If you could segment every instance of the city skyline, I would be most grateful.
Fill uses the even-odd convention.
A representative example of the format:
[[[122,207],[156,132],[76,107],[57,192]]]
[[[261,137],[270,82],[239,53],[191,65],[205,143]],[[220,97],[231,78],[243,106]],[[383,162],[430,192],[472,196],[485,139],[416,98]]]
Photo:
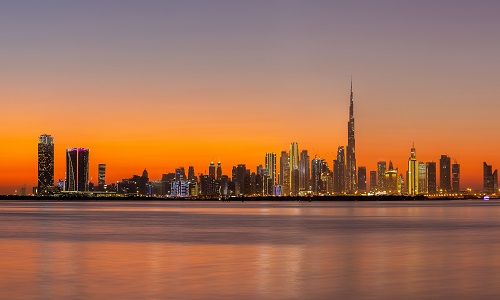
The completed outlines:
[[[55,2],[45,5],[29,2],[6,2],[0,13],[0,35],[3,39],[1,109],[0,194],[12,193],[24,186],[37,186],[36,138],[45,132],[55,137],[54,156],[55,180],[65,178],[65,150],[78,145],[90,149],[90,178],[97,184],[98,164],[106,164],[106,182],[114,182],[147,169],[152,179],[181,166],[194,166],[197,173],[206,173],[210,162],[221,160],[226,175],[229,167],[245,163],[249,169],[262,163],[265,153],[275,152],[277,165],[281,151],[289,151],[290,142],[298,142],[299,151],[306,149],[310,158],[326,157],[331,169],[339,146],[347,147],[349,85],[352,74],[356,98],[356,166],[365,166],[367,173],[376,169],[379,161],[391,162],[401,172],[407,171],[409,149],[414,141],[418,152],[418,162],[438,162],[443,153],[460,163],[460,188],[482,189],[483,161],[496,168],[500,163],[496,116],[499,109],[500,41],[496,38],[500,5],[496,2],[451,1],[407,3],[388,1],[346,3],[285,1],[240,3],[228,1],[183,1],[136,3],[132,1],[88,1],[71,5]]]

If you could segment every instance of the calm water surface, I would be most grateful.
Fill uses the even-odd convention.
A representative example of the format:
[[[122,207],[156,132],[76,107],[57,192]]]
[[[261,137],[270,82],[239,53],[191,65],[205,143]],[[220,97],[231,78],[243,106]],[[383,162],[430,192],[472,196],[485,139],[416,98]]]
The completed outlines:
[[[500,299],[500,202],[475,200],[439,202],[269,202],[265,203],[217,202],[0,202],[0,299],[139,299],[143,298],[200,299],[440,299],[446,298]]]

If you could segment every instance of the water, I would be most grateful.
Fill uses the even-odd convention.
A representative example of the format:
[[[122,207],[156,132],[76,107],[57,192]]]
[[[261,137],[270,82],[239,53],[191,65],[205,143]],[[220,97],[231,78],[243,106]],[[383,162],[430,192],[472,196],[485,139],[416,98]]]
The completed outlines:
[[[37,203],[33,202],[0,202],[0,299],[111,299],[171,298],[176,299],[384,299],[500,298],[500,201],[463,200],[438,202],[266,202],[229,202],[70,202]]]

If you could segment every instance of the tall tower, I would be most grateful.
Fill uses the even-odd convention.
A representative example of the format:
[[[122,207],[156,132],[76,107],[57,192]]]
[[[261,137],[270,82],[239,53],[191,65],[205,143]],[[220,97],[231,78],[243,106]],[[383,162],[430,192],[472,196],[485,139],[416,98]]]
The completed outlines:
[[[345,173],[346,166],[344,158],[345,158],[344,150],[344,146],[339,146],[338,148],[337,155],[337,159],[333,161],[334,165],[334,191],[339,194],[343,194],[346,192],[346,188],[345,179],[346,178]]]
[[[419,182],[418,173],[418,164],[416,158],[416,152],[413,144],[413,146],[411,149],[411,154],[408,163],[408,177],[407,181],[408,187],[408,193],[410,196],[414,196],[418,194],[418,180]]]
[[[222,172],[221,161],[219,160],[217,164],[216,177],[217,180],[221,180],[222,176]]]
[[[214,179],[215,179],[216,168],[214,163],[212,160],[209,166],[209,176]]]
[[[299,167],[299,190],[304,191],[305,191],[309,190],[310,180],[310,158],[308,155],[308,151],[306,150],[302,150],[300,154]]]
[[[355,136],[354,113],[353,100],[352,81],[351,77],[351,82],[350,103],[349,110],[348,133],[348,144],[346,148],[346,165],[345,184],[346,188],[345,190],[347,194],[354,194],[356,191],[356,169],[355,146]]]
[[[54,186],[54,144],[53,139],[51,135],[44,134],[39,136],[38,147],[38,193],[43,194],[47,193],[50,187]]]
[[[290,177],[290,191],[291,195],[295,195],[294,196],[298,194],[299,186],[299,157],[298,146],[297,142],[292,142],[290,145],[289,159]]]
[[[451,160],[449,156],[445,155],[441,155],[440,162],[440,188],[443,192],[447,192],[451,191]]]
[[[99,164],[98,167],[98,187],[100,191],[104,191],[105,182],[106,172],[106,164]]]
[[[267,168],[268,175],[271,179],[273,187],[276,183],[276,153],[274,152],[268,152],[267,154],[266,152],[265,165],[266,170]]]
[[[66,191],[89,191],[89,149],[83,148],[71,148],[66,150]]]
[[[460,165],[455,159],[455,163],[453,164],[452,165],[452,191],[456,193],[460,192]]]

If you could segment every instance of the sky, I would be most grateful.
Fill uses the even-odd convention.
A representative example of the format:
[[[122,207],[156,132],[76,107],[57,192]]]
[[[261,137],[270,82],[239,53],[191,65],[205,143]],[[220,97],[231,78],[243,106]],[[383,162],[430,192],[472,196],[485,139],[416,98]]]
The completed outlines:
[[[233,165],[244,163],[251,169],[264,162],[265,153],[287,151],[291,142],[298,142],[299,150],[308,149],[310,156],[326,158],[331,167],[337,146],[346,145],[350,81],[352,76],[354,93],[357,165],[375,171],[377,161],[392,160],[402,173],[406,171],[411,146],[414,142],[418,161],[438,161],[442,153],[461,163],[461,187],[482,188],[482,161],[500,169],[500,145],[498,119],[500,107],[500,1],[294,1],[146,1],[3,1],[0,13],[0,193],[10,194],[26,183],[29,192],[37,183],[37,143],[39,134],[51,134],[55,141],[55,179],[63,179],[65,171],[65,149],[72,147],[90,148],[90,175],[96,183],[98,163],[107,163],[107,183],[128,178],[147,169],[151,180],[160,179],[162,173],[173,172],[176,167],[194,165],[196,173],[206,173],[210,162],[221,160],[224,174],[229,174]]]

